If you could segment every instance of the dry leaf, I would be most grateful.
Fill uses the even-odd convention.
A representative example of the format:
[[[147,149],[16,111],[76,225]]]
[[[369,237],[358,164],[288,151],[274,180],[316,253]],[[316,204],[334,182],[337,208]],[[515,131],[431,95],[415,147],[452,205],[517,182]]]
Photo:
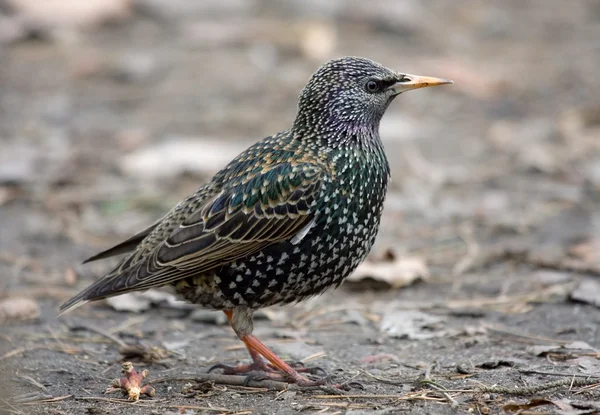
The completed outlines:
[[[171,308],[184,308],[193,307],[193,305],[180,301],[172,294],[161,290],[153,289],[146,290],[148,291],[140,292],[128,293],[105,299],[106,303],[116,311],[135,312],[140,312],[149,309],[151,306],[161,304],[167,304]]]
[[[539,398],[535,398],[526,403],[520,404],[514,403],[510,403],[503,406],[503,411],[514,412],[518,412],[530,409],[536,407],[544,405],[548,405],[553,404],[551,400]]]
[[[571,300],[574,301],[586,303],[594,306],[600,308],[600,282],[594,279],[585,279],[571,292],[570,297]]]
[[[559,354],[568,355],[577,352],[581,353],[583,351],[597,351],[593,347],[586,343],[581,341],[575,341],[568,344],[560,345],[535,345],[527,347],[527,351],[537,356],[545,356],[548,354]]]
[[[0,323],[15,321],[24,321],[37,319],[40,315],[40,309],[37,303],[33,299],[20,297],[13,298],[7,298],[0,301]]]
[[[448,331],[441,328],[443,320],[441,317],[428,314],[415,310],[398,310],[385,315],[381,321],[380,330],[385,333],[394,338],[417,340],[421,340],[439,337],[447,335]]]
[[[521,412],[536,407],[546,405],[554,405],[560,410],[551,412],[554,414],[561,415],[588,415],[597,414],[600,409],[600,405],[596,402],[586,401],[574,401],[566,399],[556,400],[552,400],[540,398],[535,398],[526,403],[521,404],[511,403],[503,406],[503,410],[509,412]]]
[[[385,254],[385,258],[378,261],[374,260],[368,260],[362,263],[346,281],[357,282],[372,279],[376,281],[384,282],[392,288],[398,288],[409,285],[419,279],[426,279],[429,275],[429,271],[424,259],[419,257],[412,257],[400,256],[390,249]]]

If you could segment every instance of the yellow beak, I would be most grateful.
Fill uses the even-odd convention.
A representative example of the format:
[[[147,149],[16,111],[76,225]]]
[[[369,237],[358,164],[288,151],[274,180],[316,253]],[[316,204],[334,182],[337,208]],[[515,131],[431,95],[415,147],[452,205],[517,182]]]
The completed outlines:
[[[430,77],[407,74],[404,74],[402,80],[392,85],[390,89],[394,90],[397,94],[410,90],[440,85],[449,84],[453,84],[453,81],[445,79],[439,78]]]

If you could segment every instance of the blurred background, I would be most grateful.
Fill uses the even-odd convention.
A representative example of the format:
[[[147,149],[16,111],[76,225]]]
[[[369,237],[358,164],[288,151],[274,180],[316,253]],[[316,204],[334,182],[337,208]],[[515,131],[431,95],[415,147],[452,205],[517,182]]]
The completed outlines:
[[[110,269],[111,261],[79,266],[81,260],[152,223],[251,143],[292,125],[297,95],[311,74],[326,60],[346,55],[364,56],[402,72],[454,79],[454,85],[403,94],[388,110],[380,130],[391,164],[393,180],[386,203],[381,233],[371,258],[345,289],[270,319],[285,327],[293,316],[336,298],[376,317],[362,321],[379,334],[385,304],[447,307],[480,309],[483,321],[510,313],[524,327],[550,335],[557,326],[589,327],[573,334],[600,343],[600,332],[588,328],[599,321],[600,285],[593,276],[600,274],[600,1],[546,1],[338,0],[203,0],[0,0],[0,324],[9,324],[11,332],[0,353],[32,343],[31,331],[52,326],[55,333],[69,330],[54,317],[57,305]],[[76,312],[91,321],[125,318],[102,303]],[[573,321],[573,302],[591,304],[585,317]],[[17,355],[0,361],[26,365]],[[565,306],[545,309],[546,300]],[[183,324],[209,324],[201,318]],[[393,350],[398,343],[382,343]]]

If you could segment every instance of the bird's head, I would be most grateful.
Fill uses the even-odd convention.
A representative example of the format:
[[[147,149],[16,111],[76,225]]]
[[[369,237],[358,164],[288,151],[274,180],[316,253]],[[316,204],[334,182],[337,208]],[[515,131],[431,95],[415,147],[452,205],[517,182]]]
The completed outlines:
[[[356,57],[345,57],[330,61],[319,68],[312,76],[299,96],[298,112],[294,126],[297,129],[328,133],[355,131],[377,131],[381,119],[391,101],[401,93],[414,89],[452,83],[452,81],[438,78],[419,76],[396,72],[368,59]]]

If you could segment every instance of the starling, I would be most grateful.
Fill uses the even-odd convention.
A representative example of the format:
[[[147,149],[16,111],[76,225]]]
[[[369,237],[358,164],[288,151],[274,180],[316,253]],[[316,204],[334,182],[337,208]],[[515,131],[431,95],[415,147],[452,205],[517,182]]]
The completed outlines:
[[[121,243],[88,259],[84,263],[128,252],[115,269],[61,306],[61,313],[91,301],[159,286],[172,285],[179,296],[192,303],[224,312],[237,336],[244,342],[253,360],[251,364],[235,366],[217,365],[228,374],[239,374],[259,371],[273,379],[281,379],[307,386],[321,383],[310,380],[300,373],[308,368],[293,368],[252,335],[254,311],[263,307],[300,301],[338,286],[365,259],[376,237],[390,176],[390,169],[379,134],[380,121],[388,106],[396,96],[407,90],[452,83],[447,80],[395,72],[365,58],[347,57],[328,62],[315,72],[299,96],[297,115],[291,128],[261,140],[236,157],[207,183],[177,205],[158,222]]]

